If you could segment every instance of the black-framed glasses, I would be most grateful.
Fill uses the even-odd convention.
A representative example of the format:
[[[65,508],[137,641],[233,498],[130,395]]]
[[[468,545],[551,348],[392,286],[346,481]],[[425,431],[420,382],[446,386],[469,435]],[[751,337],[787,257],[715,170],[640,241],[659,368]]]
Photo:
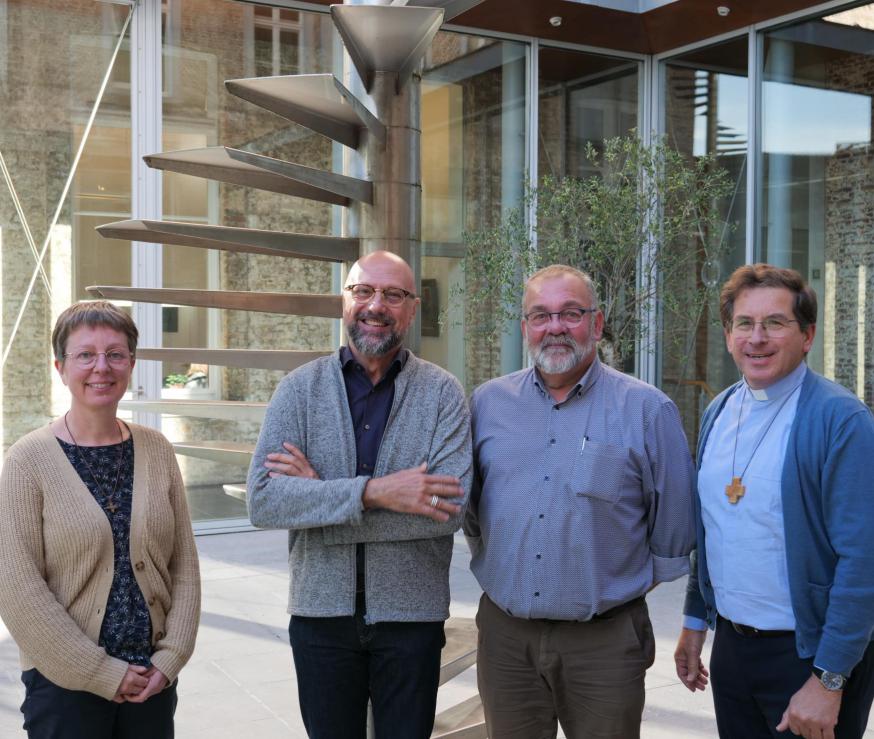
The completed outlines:
[[[567,327],[574,327],[580,324],[587,313],[592,313],[597,312],[598,308],[588,308],[574,307],[555,312],[541,311],[532,311],[524,315],[524,318],[528,324],[536,328],[542,327],[548,324],[553,316],[556,316],[563,325]]]
[[[401,305],[408,298],[415,298],[414,294],[401,288],[396,287],[380,288],[376,288],[367,284],[360,283],[346,286],[344,290],[348,291],[355,302],[360,303],[367,303],[374,299],[377,292],[382,293],[383,301],[389,305],[396,307]]]
[[[771,316],[758,321],[745,317],[740,317],[733,320],[731,326],[732,333],[747,337],[753,333],[756,325],[761,325],[763,333],[773,337],[780,337],[788,333],[791,323],[800,323],[795,319],[788,319],[781,316]]]
[[[78,368],[83,369],[88,369],[93,368],[96,364],[100,355],[103,355],[106,359],[107,364],[112,367],[118,369],[127,367],[135,355],[125,350],[112,350],[105,352],[95,352],[87,350],[83,350],[78,352],[63,354],[64,358],[71,358]]]

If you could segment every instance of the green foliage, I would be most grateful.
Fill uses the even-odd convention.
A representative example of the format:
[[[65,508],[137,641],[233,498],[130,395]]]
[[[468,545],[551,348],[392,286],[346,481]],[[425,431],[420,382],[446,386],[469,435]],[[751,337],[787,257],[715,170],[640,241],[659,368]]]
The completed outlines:
[[[163,387],[165,388],[184,387],[188,379],[187,374],[169,374],[163,378]]]
[[[600,304],[605,316],[605,335],[602,350],[616,366],[632,355],[646,316],[655,309],[687,321],[699,318],[714,289],[699,278],[703,265],[711,264],[724,253],[726,226],[719,213],[718,202],[731,192],[732,184],[727,173],[709,155],[690,162],[661,139],[647,147],[633,134],[608,140],[600,153],[590,143],[584,156],[598,172],[587,179],[543,177],[536,188],[527,185],[523,206],[510,212],[499,226],[465,235],[466,255],[462,263],[465,276],[464,300],[466,329],[491,343],[497,341],[507,319],[520,319],[523,278],[546,264],[565,263],[589,272],[599,289]],[[533,240],[524,216],[527,211],[537,212]]]

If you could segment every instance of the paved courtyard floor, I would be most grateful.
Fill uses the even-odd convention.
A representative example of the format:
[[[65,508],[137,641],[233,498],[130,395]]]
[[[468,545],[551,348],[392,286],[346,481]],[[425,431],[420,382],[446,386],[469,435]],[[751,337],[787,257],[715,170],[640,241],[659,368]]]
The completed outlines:
[[[287,595],[286,532],[259,531],[198,537],[197,542],[200,553],[203,579],[203,613],[196,651],[189,665],[182,671],[179,687],[180,702],[176,717],[177,735],[180,739],[303,739],[305,735],[297,706],[295,678],[287,638],[286,599]],[[657,642],[656,662],[647,675],[647,699],[642,732],[643,739],[687,739],[716,736],[710,694],[690,694],[675,677],[672,655],[680,619],[684,581],[659,586],[647,597]],[[23,737],[19,707],[23,697],[16,646],[0,622],[0,738],[7,739]],[[452,617],[473,619],[480,591],[468,568],[469,556],[462,536],[457,535],[451,571]],[[476,694],[475,667],[442,686],[438,700],[438,713]],[[865,736],[874,739],[874,729],[869,728]]]

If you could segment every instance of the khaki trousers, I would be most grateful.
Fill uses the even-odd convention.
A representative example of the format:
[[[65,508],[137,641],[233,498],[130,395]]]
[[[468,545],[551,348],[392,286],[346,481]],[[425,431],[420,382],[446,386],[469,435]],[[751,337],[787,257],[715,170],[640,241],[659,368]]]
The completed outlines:
[[[568,739],[590,739],[594,738],[635,739],[639,737],[645,693],[644,684],[645,671],[654,662],[655,644],[646,602],[641,598],[587,622],[519,619],[506,615],[484,594],[481,599],[476,619],[478,627],[477,680],[490,739],[555,739],[559,722]]]

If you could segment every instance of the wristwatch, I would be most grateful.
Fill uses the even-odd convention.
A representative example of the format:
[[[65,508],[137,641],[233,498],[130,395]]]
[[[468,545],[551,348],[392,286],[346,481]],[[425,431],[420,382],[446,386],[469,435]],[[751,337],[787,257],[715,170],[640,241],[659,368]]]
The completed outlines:
[[[813,667],[813,673],[819,680],[821,684],[826,690],[833,691],[837,691],[842,690],[845,686],[847,681],[846,677],[839,673],[823,670]]]

